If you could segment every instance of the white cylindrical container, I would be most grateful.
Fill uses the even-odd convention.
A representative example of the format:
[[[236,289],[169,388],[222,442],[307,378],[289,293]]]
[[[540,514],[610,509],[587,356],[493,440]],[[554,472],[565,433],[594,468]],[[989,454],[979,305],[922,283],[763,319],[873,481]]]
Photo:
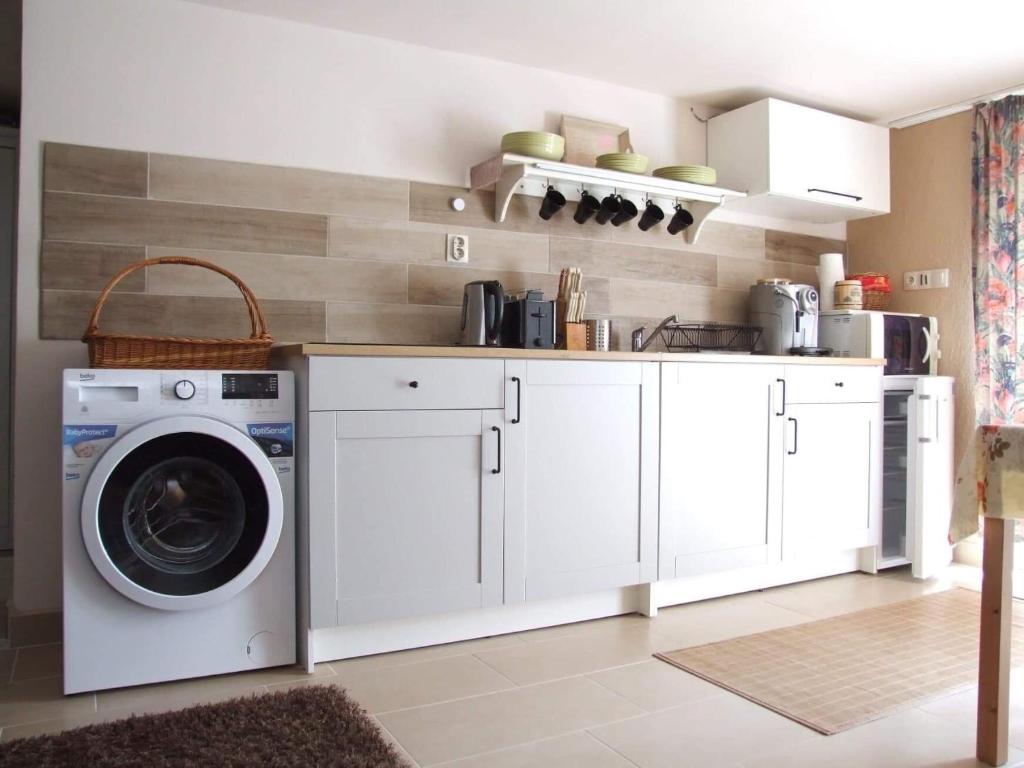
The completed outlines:
[[[830,310],[835,308],[834,299],[834,287],[836,283],[845,279],[845,275],[843,263],[843,253],[826,253],[820,255],[817,271],[819,282],[820,310]]]

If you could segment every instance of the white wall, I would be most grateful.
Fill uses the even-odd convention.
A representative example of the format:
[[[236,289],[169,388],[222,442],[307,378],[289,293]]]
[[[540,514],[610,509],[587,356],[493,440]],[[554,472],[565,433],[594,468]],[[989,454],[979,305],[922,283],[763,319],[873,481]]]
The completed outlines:
[[[313,168],[450,184],[466,184],[468,167],[492,155],[502,132],[541,128],[555,131],[562,112],[629,125],[634,145],[658,164],[704,161],[705,129],[690,116],[688,106],[670,98],[552,72],[170,0],[24,0],[22,140],[17,295],[15,454],[15,609],[25,612],[60,608],[60,563],[59,370],[86,364],[83,344],[38,340],[41,143],[55,141]],[[817,233],[842,237],[842,226]]]

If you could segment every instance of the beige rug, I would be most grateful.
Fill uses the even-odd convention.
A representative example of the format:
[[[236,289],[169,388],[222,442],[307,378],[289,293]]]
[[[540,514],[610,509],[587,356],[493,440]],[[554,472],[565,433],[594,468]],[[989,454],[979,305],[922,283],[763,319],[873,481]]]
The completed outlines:
[[[663,660],[828,736],[936,697],[977,684],[980,594],[964,589],[954,589],[906,601],[762,633],[656,655]],[[1013,664],[1024,662],[1024,615],[1015,601],[1013,628]]]

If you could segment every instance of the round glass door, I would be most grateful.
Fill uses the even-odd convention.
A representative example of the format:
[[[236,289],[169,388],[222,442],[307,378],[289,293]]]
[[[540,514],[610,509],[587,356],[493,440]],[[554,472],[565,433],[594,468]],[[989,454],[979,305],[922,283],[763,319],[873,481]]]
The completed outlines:
[[[229,582],[246,567],[258,550],[267,529],[267,496],[261,480],[250,461],[231,445],[206,434],[186,433],[160,436],[130,451],[113,470],[100,497],[98,525],[102,545],[115,567],[131,581],[150,591],[171,595],[191,595],[207,592]]]
[[[134,430],[109,448],[90,478],[83,503],[83,537],[94,563],[109,583],[130,598],[160,608],[198,607],[226,599],[252,581],[269,561],[281,531],[281,494],[273,467],[249,437],[227,425],[198,417],[179,417],[174,425],[154,422]],[[168,431],[170,426],[193,428]]]

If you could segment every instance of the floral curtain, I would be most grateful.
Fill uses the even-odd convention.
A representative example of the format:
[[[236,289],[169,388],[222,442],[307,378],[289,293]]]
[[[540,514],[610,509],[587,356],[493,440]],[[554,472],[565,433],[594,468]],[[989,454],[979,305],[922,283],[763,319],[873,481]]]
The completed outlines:
[[[1024,185],[1024,96],[1011,96],[1004,99],[975,107],[972,162],[973,216],[972,226],[976,367],[976,408],[978,424],[1005,424],[1024,423],[1024,383],[1021,376],[1021,364],[1024,353],[1024,219],[1019,212],[1020,194]]]

